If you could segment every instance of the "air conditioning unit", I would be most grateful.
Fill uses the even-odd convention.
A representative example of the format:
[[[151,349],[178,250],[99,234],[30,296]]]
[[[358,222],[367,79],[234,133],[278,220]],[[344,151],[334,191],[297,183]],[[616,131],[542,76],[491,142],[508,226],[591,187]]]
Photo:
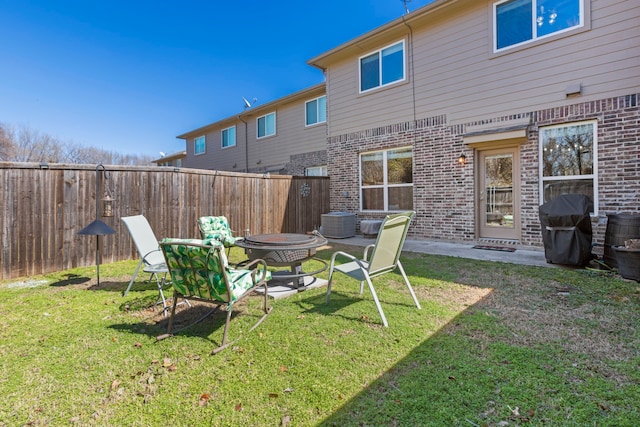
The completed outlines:
[[[356,222],[356,218],[355,214],[344,212],[329,212],[331,213],[321,215],[321,234],[326,237],[335,238],[345,238],[355,236]]]

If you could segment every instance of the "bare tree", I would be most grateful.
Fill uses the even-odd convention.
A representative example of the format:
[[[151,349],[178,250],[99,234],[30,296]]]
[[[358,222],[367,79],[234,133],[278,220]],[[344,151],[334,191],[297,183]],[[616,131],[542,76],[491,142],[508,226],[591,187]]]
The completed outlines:
[[[153,158],[147,155],[137,155],[123,154],[88,146],[82,146],[72,142],[64,142],[52,136],[33,130],[28,127],[22,127],[17,131],[0,123],[0,161],[29,162],[67,163],[80,164],[91,164],[96,163],[130,165],[151,165]]]
[[[0,161],[9,161],[13,158],[15,148],[13,142],[14,138],[13,133],[13,129],[7,127],[0,122]]]

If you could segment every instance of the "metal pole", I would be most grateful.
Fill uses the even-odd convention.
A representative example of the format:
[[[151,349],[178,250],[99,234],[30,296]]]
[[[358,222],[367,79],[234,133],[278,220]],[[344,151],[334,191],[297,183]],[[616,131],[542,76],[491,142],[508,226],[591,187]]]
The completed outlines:
[[[97,257],[96,255],[97,269],[97,284],[99,287],[100,283],[100,262],[101,262],[99,242],[99,235],[96,235],[96,251]]]

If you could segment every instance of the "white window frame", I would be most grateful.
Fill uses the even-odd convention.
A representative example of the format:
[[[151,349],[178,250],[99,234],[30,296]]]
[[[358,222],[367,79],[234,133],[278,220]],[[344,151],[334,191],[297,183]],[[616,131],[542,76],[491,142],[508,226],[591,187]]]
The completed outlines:
[[[256,121],[256,137],[257,139],[261,139],[276,135],[277,122],[276,117],[276,112],[272,112],[267,114],[266,114],[257,118]],[[266,121],[268,116],[273,116],[273,132],[271,133],[266,133],[267,131]],[[264,119],[265,121],[265,135],[260,136],[259,133],[259,127],[260,129],[259,123],[260,119]]]
[[[328,172],[327,165],[321,165],[319,166],[314,166],[305,168],[305,176],[328,176]]]
[[[236,145],[236,136],[237,134],[236,129],[235,125],[221,130],[221,148],[224,149],[237,146]],[[231,130],[233,130],[233,141],[229,141],[229,135]],[[227,141],[228,141],[226,145],[225,144],[225,134],[227,135],[226,137]]]
[[[493,10],[492,14],[493,18],[493,52],[498,53],[540,40],[578,29],[584,28],[585,24],[585,2],[590,0],[578,0],[579,4],[579,10],[580,20],[579,24],[551,33],[540,36],[537,36],[537,27],[536,22],[537,16],[536,12],[537,8],[537,0],[531,0],[532,10],[532,35],[531,39],[499,48],[497,47],[498,42],[497,35],[498,28],[497,17],[497,10],[498,6],[505,3],[514,0],[502,0],[493,3]]]
[[[327,114],[326,109],[326,95],[324,95],[305,102],[305,127],[315,126],[322,123],[326,123],[326,118]],[[307,106],[315,101],[316,105],[316,117],[314,118],[314,122],[310,123],[308,115],[308,110]],[[322,115],[320,112],[319,103],[321,99],[325,99],[324,105],[325,109],[324,113],[324,117],[322,120]]]
[[[202,155],[206,153],[206,135],[204,135],[194,138],[194,156]],[[201,144],[201,150],[198,150],[198,148]]]
[[[415,160],[413,147],[409,146],[404,147],[398,147],[390,149],[370,151],[360,153],[358,157],[359,165],[359,178],[358,182],[359,190],[359,195],[360,211],[365,212],[401,212],[408,209],[401,209],[393,210],[389,209],[389,188],[411,187],[414,188],[414,183],[389,184],[388,179],[388,152],[406,149],[410,149],[411,151],[412,162]],[[375,154],[376,153],[383,153],[383,183],[378,185],[374,185],[362,186],[362,157],[365,155]],[[364,209],[363,204],[363,189],[375,189],[378,188],[383,188],[383,210],[373,209]],[[413,200],[412,202],[412,209],[413,207]]]
[[[360,94],[368,93],[376,90],[403,82],[406,80],[406,45],[404,39],[390,44],[361,56],[358,59],[358,89]],[[380,58],[383,51],[398,44],[402,44],[402,78],[386,83],[382,84],[383,68],[383,62]],[[362,90],[362,59],[373,55],[378,54],[379,78],[378,85],[364,90]]]
[[[544,188],[546,183],[556,181],[581,180],[590,179],[593,183],[593,200],[594,211],[590,213],[593,217],[598,215],[598,174],[598,127],[597,120],[585,120],[587,121],[574,122],[542,127],[539,128],[539,201],[541,206],[545,202],[544,197]],[[592,152],[593,169],[591,174],[577,175],[555,176],[545,177],[543,169],[543,145],[544,131],[548,129],[554,129],[571,127],[591,124],[593,128],[593,143]]]

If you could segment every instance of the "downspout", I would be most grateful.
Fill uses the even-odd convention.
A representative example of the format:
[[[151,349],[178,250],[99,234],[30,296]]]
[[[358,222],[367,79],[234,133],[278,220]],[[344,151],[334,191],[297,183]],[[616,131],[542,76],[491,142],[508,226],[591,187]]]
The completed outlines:
[[[416,103],[415,80],[414,66],[413,49],[413,31],[411,26],[407,23],[405,14],[402,17],[403,24],[409,29],[409,56],[408,54],[409,62],[410,74],[412,90],[412,99],[413,117],[414,127],[417,126]],[[414,130],[414,139],[415,137],[415,128]]]
[[[406,15],[402,17],[403,24],[409,29],[409,40],[408,53],[410,74],[412,91],[412,98],[413,120],[413,130],[412,134],[413,144],[412,150],[416,151],[416,146],[417,140],[416,136],[417,132],[417,124],[416,101],[415,79],[416,80],[414,69],[413,44],[413,31],[411,26],[406,22]],[[415,156],[413,156],[413,161],[412,170],[415,171]],[[415,182],[415,178],[413,177],[413,182]],[[415,213],[418,215],[421,213],[417,212]],[[413,205],[415,206],[415,202]],[[406,8],[406,2],[405,5]],[[414,195],[415,198],[415,192]]]
[[[238,120],[242,122],[244,125],[245,145],[245,172],[247,173],[249,172],[248,167],[249,150],[248,149],[248,123],[242,119],[241,115],[238,115]]]

